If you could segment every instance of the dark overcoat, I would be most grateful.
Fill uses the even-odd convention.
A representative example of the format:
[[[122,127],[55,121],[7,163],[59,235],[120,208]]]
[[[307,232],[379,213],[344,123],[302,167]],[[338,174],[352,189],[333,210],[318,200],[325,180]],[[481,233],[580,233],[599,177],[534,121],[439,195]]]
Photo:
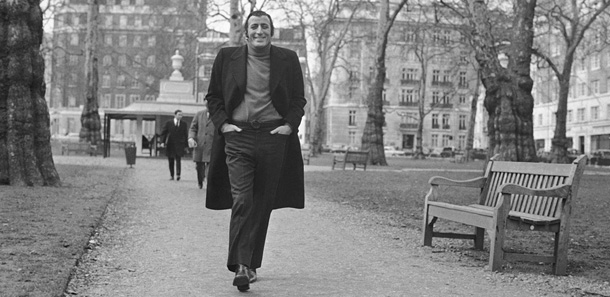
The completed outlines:
[[[207,109],[204,110],[199,111],[192,120],[191,125],[189,129],[189,133],[188,137],[193,139],[197,142],[197,146],[193,151],[193,162],[210,162],[211,150],[214,136],[215,132],[214,126],[207,114]]]
[[[170,158],[181,157],[185,155],[185,150],[188,146],[187,138],[188,134],[188,128],[187,123],[181,120],[178,128],[174,123],[174,119],[173,119],[166,122],[161,132],[161,136],[164,142],[166,150],[166,156]]]
[[[287,207],[296,208],[304,208],[304,182],[303,163],[297,131],[303,115],[306,102],[304,95],[304,82],[300,63],[297,54],[291,50],[271,45],[270,54],[270,91],[272,103],[276,110],[291,127],[293,131],[287,141],[285,158],[277,193],[274,202],[274,209]],[[217,132],[213,142],[208,178],[206,202],[206,207],[210,209],[230,209],[233,204],[226,162],[225,145],[225,139],[220,130],[224,123],[230,122],[233,111],[244,99],[244,94],[246,90],[246,76],[247,46],[224,48],[220,50],[214,62],[207,95],[208,106],[212,120]]]

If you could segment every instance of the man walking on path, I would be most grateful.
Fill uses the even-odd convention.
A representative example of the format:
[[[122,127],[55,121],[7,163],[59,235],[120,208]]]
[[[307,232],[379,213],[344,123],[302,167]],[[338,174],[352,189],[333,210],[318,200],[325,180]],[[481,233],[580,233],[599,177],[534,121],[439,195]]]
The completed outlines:
[[[232,209],[230,222],[229,251],[227,266],[230,271],[235,272],[233,283],[240,291],[249,290],[249,284],[257,279],[256,271],[261,265],[271,210],[285,207],[304,208],[304,184],[303,163],[297,131],[304,113],[305,104],[303,75],[297,54],[291,50],[271,45],[274,29],[271,17],[263,11],[254,11],[245,20],[246,46],[222,48],[214,61],[207,97],[211,116],[215,126],[219,128],[213,143],[207,192],[206,206],[211,209]]]
[[[174,119],[166,122],[161,133],[161,136],[164,142],[169,165],[170,176],[170,180],[174,180],[174,173],[176,173],[176,180],[179,181],[181,173],[181,159],[184,155],[187,148],[187,142],[188,128],[186,122],[182,121],[182,111],[176,109]],[[175,172],[174,169],[174,162],[175,164]]]
[[[189,136],[188,143],[190,148],[194,148],[193,153],[193,160],[196,164],[197,180],[199,189],[202,189],[204,185],[211,153],[212,144],[215,132],[215,128],[208,114],[207,103],[206,105],[206,109],[199,111],[194,117],[189,130]]]

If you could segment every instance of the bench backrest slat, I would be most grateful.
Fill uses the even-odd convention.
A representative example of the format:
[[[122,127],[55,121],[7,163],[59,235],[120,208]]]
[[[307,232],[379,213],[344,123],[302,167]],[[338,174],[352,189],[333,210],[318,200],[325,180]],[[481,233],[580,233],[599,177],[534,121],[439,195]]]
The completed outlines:
[[[539,189],[559,186],[569,184],[573,184],[573,179],[577,170],[584,171],[584,161],[580,158],[572,164],[552,164],[494,161],[490,161],[486,174],[489,180],[486,187],[482,190],[481,204],[488,206],[496,206],[500,195],[497,191],[500,186],[506,183],[511,183],[534,189]],[[562,210],[561,198],[520,195],[513,195],[511,198],[511,210],[537,215],[552,217],[559,217]],[[577,187],[579,179],[575,181]]]

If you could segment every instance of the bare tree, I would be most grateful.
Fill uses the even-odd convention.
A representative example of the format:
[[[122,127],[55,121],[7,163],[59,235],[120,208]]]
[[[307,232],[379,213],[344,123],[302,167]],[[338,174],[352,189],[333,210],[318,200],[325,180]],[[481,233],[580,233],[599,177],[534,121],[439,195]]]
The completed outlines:
[[[385,121],[385,116],[383,112],[383,88],[386,77],[386,67],[385,63],[386,57],[386,50],[388,42],[388,35],[398,14],[409,0],[402,0],[395,6],[391,13],[389,0],[380,0],[378,4],[379,6],[379,17],[375,47],[375,56],[374,79],[370,85],[367,104],[368,108],[366,124],[363,132],[361,149],[370,151],[370,159],[372,164],[382,165],[386,166],[387,162],[385,158],[383,136],[383,125]]]
[[[98,27],[99,5],[98,0],[89,0],[88,6],[86,42],[85,47],[85,71],[86,83],[85,102],[81,116],[81,129],[79,136],[81,141],[89,142],[92,145],[96,145],[101,139],[101,122],[98,110],[98,86],[99,82],[98,75],[98,59],[97,55],[98,33],[99,35]]]
[[[0,124],[0,184],[9,184],[15,186],[29,186],[38,185],[57,186],[61,184],[60,179],[55,167],[51,153],[49,111],[44,98],[45,89],[44,78],[44,62],[40,52],[40,47],[43,39],[42,14],[38,1],[12,0],[0,3],[0,32],[12,32],[12,34],[0,34],[0,61],[3,66],[0,69]]]
[[[534,53],[543,60],[542,67],[547,66],[551,68],[557,79],[559,89],[556,115],[556,124],[552,144],[552,163],[568,163],[567,149],[570,144],[566,136],[566,128],[567,106],[573,66],[579,47],[584,56],[592,52],[596,53],[605,46],[601,41],[608,26],[602,26],[595,31],[591,39],[594,40],[589,47],[584,49],[580,46],[588,31],[600,16],[605,14],[608,19],[607,9],[610,5],[610,1],[606,0],[596,1],[575,1],[545,0],[540,2],[538,9],[539,21],[539,28],[549,28],[541,34],[543,39],[551,39],[555,42],[560,40],[564,43],[560,46],[563,51],[562,55],[556,55],[542,48],[537,48]]]
[[[533,136],[533,97],[531,93],[533,85],[530,73],[534,32],[534,20],[537,1],[517,1],[508,3],[500,1],[495,8],[484,0],[462,0],[463,7],[456,10],[461,14],[472,29],[471,41],[474,47],[475,56],[480,68],[481,80],[485,89],[485,106],[488,112],[489,154],[499,154],[499,159],[514,161],[533,161],[537,159]],[[499,55],[504,52],[508,60],[506,68],[500,62]],[[510,23],[503,21],[513,18],[509,28],[499,28]],[[501,34],[501,32],[511,32],[508,36]],[[451,5],[441,1],[442,4],[452,7]],[[497,19],[492,22],[491,17]]]
[[[314,54],[311,58],[307,55],[304,56],[306,68],[305,75],[306,84],[309,90],[309,105],[311,109],[308,113],[311,132],[308,139],[314,155],[321,153],[325,126],[324,117],[324,108],[331,85],[331,81],[334,71],[339,67],[338,62],[342,49],[347,41],[354,18],[361,9],[361,4],[365,1],[358,1],[346,4],[342,1],[336,0],[326,1],[291,0],[284,2],[277,3],[279,9],[283,10],[287,17],[293,21],[298,22],[302,36],[308,36],[304,40],[307,48],[311,48]],[[347,15],[341,15],[347,10]]]

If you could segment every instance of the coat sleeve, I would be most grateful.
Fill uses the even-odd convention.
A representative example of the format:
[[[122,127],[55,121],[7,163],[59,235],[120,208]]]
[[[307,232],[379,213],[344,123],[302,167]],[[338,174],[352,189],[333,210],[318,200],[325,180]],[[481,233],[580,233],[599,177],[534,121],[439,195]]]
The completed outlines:
[[[228,122],[229,118],[226,112],[225,103],[223,92],[223,84],[222,80],[223,76],[224,54],[225,50],[221,49],[215,59],[213,64],[209,86],[206,98],[208,105],[209,112],[215,127],[219,130],[224,123]]]
[[[292,97],[290,101],[288,112],[285,118],[286,122],[290,124],[294,132],[297,130],[301,122],[302,118],[304,114],[304,107],[307,103],[304,93],[304,80],[302,71],[300,63],[298,57],[294,51],[290,51],[290,68],[294,69],[294,73],[291,78]]]
[[[190,126],[188,134],[188,138],[192,138],[196,139],[197,138],[198,126],[198,121],[200,117],[200,115],[198,112],[195,117],[193,119]]]

